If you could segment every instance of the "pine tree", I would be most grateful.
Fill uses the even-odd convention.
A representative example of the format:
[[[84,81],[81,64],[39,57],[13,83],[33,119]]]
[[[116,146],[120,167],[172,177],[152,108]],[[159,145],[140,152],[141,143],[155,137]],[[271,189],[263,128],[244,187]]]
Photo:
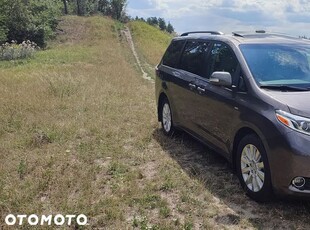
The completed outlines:
[[[166,30],[167,27],[166,24],[165,20],[162,18],[158,18],[159,29],[160,28],[162,30]]]
[[[174,28],[170,22],[169,22],[167,26],[167,29],[166,29],[169,34],[170,32],[170,34],[174,32]]]

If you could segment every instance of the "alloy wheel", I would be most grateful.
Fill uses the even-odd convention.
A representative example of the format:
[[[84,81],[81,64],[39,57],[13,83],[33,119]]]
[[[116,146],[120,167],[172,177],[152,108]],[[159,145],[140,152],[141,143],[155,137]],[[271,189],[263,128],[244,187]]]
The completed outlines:
[[[243,148],[241,156],[241,171],[243,179],[245,183],[249,190],[253,192],[259,192],[263,187],[265,179],[264,163],[260,152],[257,148],[257,147],[251,144],[248,144]]]
[[[168,103],[165,103],[163,106],[162,113],[162,117],[163,127],[165,131],[165,132],[169,133],[171,129],[172,123],[171,111],[170,107]]]

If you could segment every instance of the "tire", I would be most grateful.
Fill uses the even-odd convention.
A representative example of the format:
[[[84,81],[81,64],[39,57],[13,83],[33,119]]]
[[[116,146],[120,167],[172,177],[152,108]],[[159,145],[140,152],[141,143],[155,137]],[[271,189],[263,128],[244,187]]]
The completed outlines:
[[[236,164],[237,174],[242,187],[245,191],[248,196],[254,200],[258,202],[267,202],[272,200],[273,196],[272,185],[271,180],[270,169],[266,152],[262,142],[256,135],[252,134],[244,137],[238,144],[236,160]]]
[[[163,132],[165,135],[170,136],[173,134],[175,129],[174,129],[172,117],[172,112],[169,101],[166,98],[162,101],[160,109],[161,117],[161,124]]]

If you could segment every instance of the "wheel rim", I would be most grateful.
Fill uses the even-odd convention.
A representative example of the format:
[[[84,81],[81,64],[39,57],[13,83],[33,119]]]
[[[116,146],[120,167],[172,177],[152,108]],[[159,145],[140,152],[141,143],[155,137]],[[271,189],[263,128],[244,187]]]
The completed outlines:
[[[172,120],[171,117],[171,112],[170,107],[166,102],[163,107],[162,114],[163,127],[166,132],[169,132],[170,131],[172,122],[170,121]]]
[[[249,189],[254,192],[259,192],[262,188],[264,184],[265,178],[264,164],[261,153],[260,152],[257,148],[257,147],[251,144],[248,144],[243,148],[241,156],[241,171],[243,179],[245,183],[248,188]]]

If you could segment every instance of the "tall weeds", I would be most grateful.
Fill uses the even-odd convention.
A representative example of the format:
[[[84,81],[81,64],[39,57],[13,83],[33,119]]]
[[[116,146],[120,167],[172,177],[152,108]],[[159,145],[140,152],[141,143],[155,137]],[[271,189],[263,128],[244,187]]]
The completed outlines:
[[[5,43],[0,46],[0,61],[6,60],[7,61],[12,60],[29,58],[33,56],[34,54],[39,48],[35,43],[28,40],[29,41],[24,41],[20,44],[17,44],[16,41],[12,41],[11,43]]]

